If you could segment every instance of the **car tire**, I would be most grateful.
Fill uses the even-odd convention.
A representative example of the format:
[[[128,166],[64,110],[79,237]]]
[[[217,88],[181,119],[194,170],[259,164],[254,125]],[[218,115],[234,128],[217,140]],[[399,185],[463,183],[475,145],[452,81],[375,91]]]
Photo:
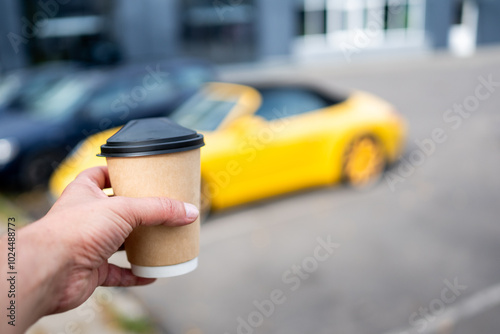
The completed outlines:
[[[372,136],[362,136],[351,141],[345,151],[342,169],[342,179],[344,183],[356,188],[363,188],[374,184],[380,179],[387,165],[387,159],[382,145],[379,140]]]

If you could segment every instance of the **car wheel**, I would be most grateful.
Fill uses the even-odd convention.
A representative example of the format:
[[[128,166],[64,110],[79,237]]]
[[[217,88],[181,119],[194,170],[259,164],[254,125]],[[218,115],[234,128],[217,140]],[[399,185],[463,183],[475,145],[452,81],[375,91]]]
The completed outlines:
[[[201,182],[200,206],[200,222],[202,223],[206,222],[206,221],[209,216],[211,211],[212,203],[209,189],[206,182],[202,179]]]
[[[375,183],[381,177],[386,165],[386,157],[382,146],[379,141],[369,136],[363,136],[353,141],[349,146],[345,153],[343,169],[343,180],[347,183],[355,187],[363,187]]]

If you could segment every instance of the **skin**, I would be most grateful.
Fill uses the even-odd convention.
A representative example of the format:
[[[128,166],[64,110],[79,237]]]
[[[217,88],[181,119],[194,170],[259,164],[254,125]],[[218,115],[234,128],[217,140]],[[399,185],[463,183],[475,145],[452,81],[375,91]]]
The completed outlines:
[[[155,225],[180,226],[194,222],[198,216],[198,210],[193,205],[165,198],[141,198],[107,197],[102,190],[110,186],[107,167],[95,167],[81,173],[67,188],[45,217],[34,223],[17,231],[16,240],[16,327],[7,325],[6,311],[1,312],[0,333],[22,333],[43,316],[63,312],[77,307],[87,300],[98,286],[120,286],[124,287],[151,284],[154,280],[134,276],[131,271],[108,263],[109,257],[118,250],[132,230],[138,226],[151,226]],[[7,236],[0,238],[0,272],[2,276],[0,283],[0,309],[5,310],[8,305],[7,293],[9,286],[6,280],[7,266]]]

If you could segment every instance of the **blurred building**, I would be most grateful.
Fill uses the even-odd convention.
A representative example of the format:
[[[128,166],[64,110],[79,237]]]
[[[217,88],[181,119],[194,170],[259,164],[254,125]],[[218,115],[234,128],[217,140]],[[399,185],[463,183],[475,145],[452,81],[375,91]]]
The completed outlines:
[[[4,38],[0,39],[0,68],[12,68],[47,60],[70,59],[99,63],[112,63],[121,60],[137,60],[187,55],[208,58],[218,63],[251,62],[276,58],[330,56],[351,57],[359,53],[414,52],[431,49],[449,48],[459,55],[470,55],[478,45],[500,43],[500,1],[494,0],[140,0],[2,0],[0,4],[0,30]]]

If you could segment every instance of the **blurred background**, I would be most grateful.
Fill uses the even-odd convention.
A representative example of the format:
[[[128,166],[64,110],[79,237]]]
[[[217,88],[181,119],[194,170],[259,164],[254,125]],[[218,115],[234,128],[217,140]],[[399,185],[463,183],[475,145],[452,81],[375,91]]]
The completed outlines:
[[[488,0],[470,1],[448,0],[429,1],[423,0],[364,0],[342,1],[310,0],[279,0],[273,1],[251,0],[193,0],[159,1],[149,0],[139,3],[129,0],[99,1],[62,0],[26,1],[3,1],[1,5],[1,28],[5,36],[1,41],[2,72],[47,61],[62,60],[82,61],[91,64],[112,64],[122,61],[134,61],[162,57],[202,56],[216,63],[234,63],[267,61],[273,59],[308,59],[312,56],[338,56],[352,40],[352,33],[361,30],[376,35],[377,31],[384,31],[371,43],[363,47],[372,52],[391,54],[397,51],[410,53],[441,49],[450,49],[459,54],[471,54],[478,46],[499,43],[498,2]]]
[[[5,232],[8,217],[14,217],[23,226],[43,217],[57,196],[47,188],[54,171],[92,135],[120,126],[132,119],[168,115],[193,100],[208,82],[273,84],[289,82],[314,84],[346,98],[359,89],[389,102],[409,126],[405,149],[379,179],[368,187],[320,186],[214,212],[202,227],[200,267],[188,276],[160,280],[149,287],[126,289],[99,288],[91,299],[78,309],[40,320],[28,333],[500,333],[500,292],[498,258],[500,251],[500,175],[500,1],[494,0],[111,0],[101,1],[59,0],[3,0],[0,5],[0,232]],[[300,99],[285,96],[280,106],[295,105]],[[128,266],[124,254],[117,254],[113,261]],[[271,158],[265,168],[272,169]]]

